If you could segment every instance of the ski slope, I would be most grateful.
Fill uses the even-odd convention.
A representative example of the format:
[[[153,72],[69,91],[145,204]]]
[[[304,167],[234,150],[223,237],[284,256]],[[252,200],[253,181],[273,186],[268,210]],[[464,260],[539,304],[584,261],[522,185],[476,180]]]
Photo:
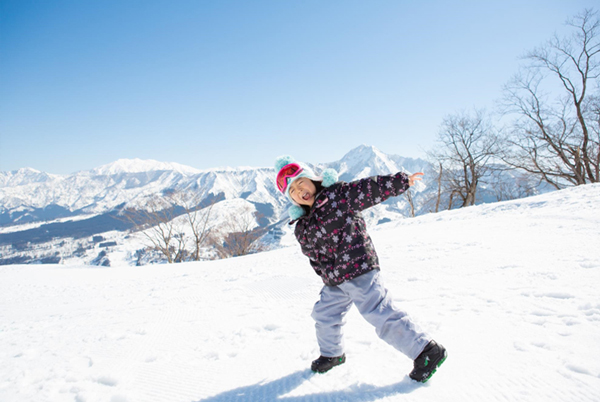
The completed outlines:
[[[373,330],[354,309],[349,313],[346,327],[347,363],[325,374],[313,374],[307,369],[318,354],[310,312],[322,285],[296,246],[241,258],[209,262],[138,267],[0,266],[0,402],[48,401],[107,402],[344,401],[356,402],[379,401],[600,401],[600,185],[588,185],[520,200],[479,206],[393,222],[369,229],[381,260],[383,279],[397,303],[449,350],[448,360],[426,385],[414,383],[407,378],[413,362],[377,338]]]

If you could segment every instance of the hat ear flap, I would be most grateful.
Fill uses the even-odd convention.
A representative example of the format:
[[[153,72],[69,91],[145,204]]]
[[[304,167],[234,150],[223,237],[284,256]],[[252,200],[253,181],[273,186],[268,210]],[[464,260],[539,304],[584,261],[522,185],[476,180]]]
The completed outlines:
[[[322,184],[323,187],[328,187],[334,184],[338,181],[338,173],[333,169],[329,168],[324,170],[322,175],[323,179]]]
[[[292,205],[288,210],[288,213],[292,221],[296,220],[304,215],[305,215],[305,209],[300,206],[296,205]]]

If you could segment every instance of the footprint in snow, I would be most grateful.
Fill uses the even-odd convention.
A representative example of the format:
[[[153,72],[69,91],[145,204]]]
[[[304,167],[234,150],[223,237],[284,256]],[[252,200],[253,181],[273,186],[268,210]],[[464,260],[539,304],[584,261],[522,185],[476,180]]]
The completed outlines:
[[[118,380],[112,377],[108,376],[103,376],[96,379],[97,382],[103,385],[114,387],[114,386],[118,385]]]

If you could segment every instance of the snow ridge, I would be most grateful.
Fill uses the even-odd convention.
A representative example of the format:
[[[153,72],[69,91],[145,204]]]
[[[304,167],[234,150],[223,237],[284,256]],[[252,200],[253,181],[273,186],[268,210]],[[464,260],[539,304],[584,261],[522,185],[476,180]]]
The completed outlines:
[[[119,205],[166,191],[181,190],[197,192],[202,199],[209,194],[222,194],[227,198],[236,198],[245,195],[254,201],[272,205],[278,213],[286,202],[273,185],[273,168],[222,168],[203,171],[179,164],[137,159],[122,159],[89,171],[79,172],[69,176],[50,175],[30,169],[24,169],[8,173],[0,172],[0,213],[16,210],[45,208],[52,205],[81,213],[100,213],[109,211]],[[360,172],[372,172],[377,174],[393,172],[406,169],[399,164],[393,162],[384,154],[372,147],[363,146],[349,152],[341,162],[324,165],[320,168],[334,167],[347,177],[353,178]],[[373,164],[372,168],[364,164]]]
[[[134,159],[120,159],[112,163],[97,168],[90,171],[90,175],[106,176],[117,175],[125,173],[134,173],[160,171],[172,171],[186,175],[192,175],[201,173],[203,171],[188,166],[172,162],[171,163],[152,160],[144,160],[136,158]]]

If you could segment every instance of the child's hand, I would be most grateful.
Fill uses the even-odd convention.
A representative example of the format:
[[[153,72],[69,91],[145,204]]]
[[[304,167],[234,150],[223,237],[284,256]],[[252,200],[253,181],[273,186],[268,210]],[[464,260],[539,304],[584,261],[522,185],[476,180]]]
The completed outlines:
[[[416,182],[417,181],[421,181],[424,174],[425,173],[419,172],[413,174],[408,177],[409,181],[409,186],[413,186]]]

